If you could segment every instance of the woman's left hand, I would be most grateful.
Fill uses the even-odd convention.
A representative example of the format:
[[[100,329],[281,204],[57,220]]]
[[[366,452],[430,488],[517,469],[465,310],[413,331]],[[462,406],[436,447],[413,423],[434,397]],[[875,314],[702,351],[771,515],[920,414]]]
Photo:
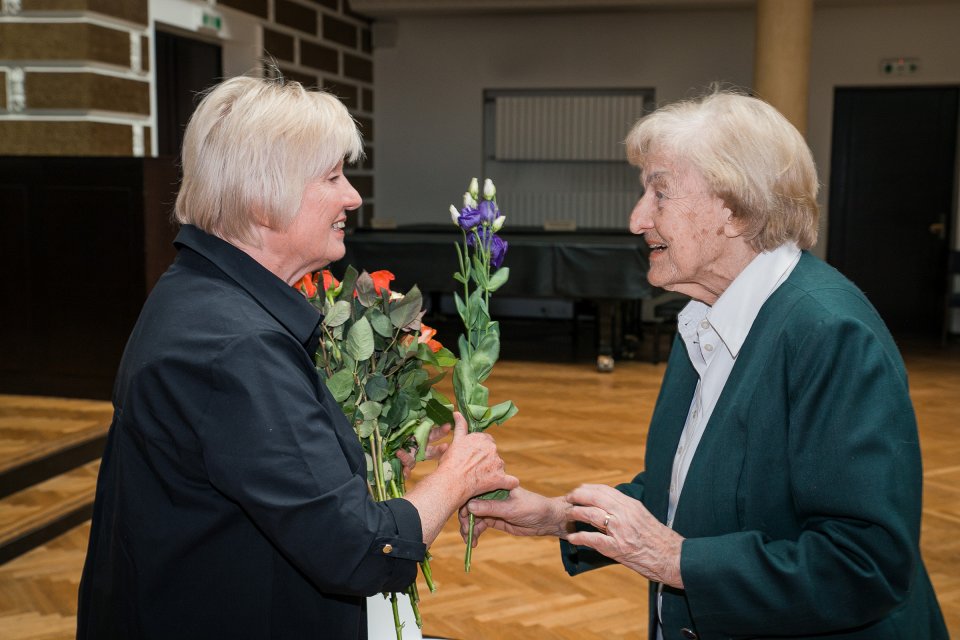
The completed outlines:
[[[567,515],[572,519],[589,524],[597,528],[598,532],[578,532],[569,534],[566,539],[573,544],[587,546],[636,571],[650,580],[681,589],[683,584],[680,572],[680,559],[683,537],[657,520],[642,503],[609,486],[584,483],[565,498],[573,505]]]
[[[403,468],[404,478],[409,478],[411,473],[417,464],[416,457],[417,450],[415,446],[408,450],[398,450],[396,456],[401,461]],[[428,442],[432,443],[445,437],[450,433],[451,428],[450,423],[438,426],[434,426],[431,430],[428,437]],[[436,459],[443,455],[450,443],[442,443],[436,445],[428,444],[426,452],[425,459]]]

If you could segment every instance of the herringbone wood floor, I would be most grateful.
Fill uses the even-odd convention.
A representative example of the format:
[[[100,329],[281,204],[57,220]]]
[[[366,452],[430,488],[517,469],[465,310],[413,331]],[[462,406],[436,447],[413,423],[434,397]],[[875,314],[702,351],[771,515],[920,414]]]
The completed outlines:
[[[485,535],[474,555],[472,573],[465,575],[462,568],[463,545],[452,520],[432,549],[438,592],[429,595],[421,582],[424,634],[468,640],[613,639],[646,637],[646,583],[637,575],[619,566],[570,579],[561,569],[555,540],[515,539],[495,532]],[[596,373],[590,365],[501,362],[489,383],[494,400],[516,400],[521,413],[494,432],[511,472],[519,476],[527,487],[551,495],[561,494],[583,482],[616,483],[630,478],[641,467],[646,430],[664,367],[632,362],[619,363],[614,374]],[[907,350],[906,356],[920,425],[925,467],[925,488],[922,549],[952,635],[960,638],[960,404],[960,348]],[[90,525],[84,524],[50,543],[0,567],[0,637],[8,640],[69,638],[73,635],[76,592]]]

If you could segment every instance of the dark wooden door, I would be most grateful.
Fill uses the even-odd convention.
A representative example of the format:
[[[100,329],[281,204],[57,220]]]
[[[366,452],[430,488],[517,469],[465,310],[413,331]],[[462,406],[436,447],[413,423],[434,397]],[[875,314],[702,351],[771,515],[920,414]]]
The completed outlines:
[[[160,155],[179,157],[180,146],[186,125],[196,106],[198,93],[222,80],[222,53],[219,45],[158,31],[156,37],[158,130],[158,148]]]
[[[863,290],[896,335],[938,336],[942,325],[946,259],[953,209],[958,113],[958,87],[910,88],[837,88],[835,96],[829,207],[828,260]]]

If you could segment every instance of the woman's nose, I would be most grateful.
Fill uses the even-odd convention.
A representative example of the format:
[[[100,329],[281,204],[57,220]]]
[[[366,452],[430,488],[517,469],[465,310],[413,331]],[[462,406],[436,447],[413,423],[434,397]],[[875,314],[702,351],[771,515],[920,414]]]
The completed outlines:
[[[344,175],[344,179],[347,180],[348,192],[345,196],[346,203],[344,208],[347,210],[354,210],[360,207],[362,203],[362,198],[359,193]]]
[[[629,227],[631,233],[637,234],[641,234],[652,228],[652,217],[649,212],[649,205],[646,193],[638,201],[632,211],[630,216]]]

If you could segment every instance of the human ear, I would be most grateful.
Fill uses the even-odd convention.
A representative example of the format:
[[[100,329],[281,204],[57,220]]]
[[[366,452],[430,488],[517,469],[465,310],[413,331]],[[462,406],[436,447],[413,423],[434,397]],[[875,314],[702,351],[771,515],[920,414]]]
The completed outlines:
[[[728,207],[724,205],[721,214],[724,221],[723,226],[723,232],[726,237],[731,238],[735,238],[743,235],[745,226],[740,218]]]

